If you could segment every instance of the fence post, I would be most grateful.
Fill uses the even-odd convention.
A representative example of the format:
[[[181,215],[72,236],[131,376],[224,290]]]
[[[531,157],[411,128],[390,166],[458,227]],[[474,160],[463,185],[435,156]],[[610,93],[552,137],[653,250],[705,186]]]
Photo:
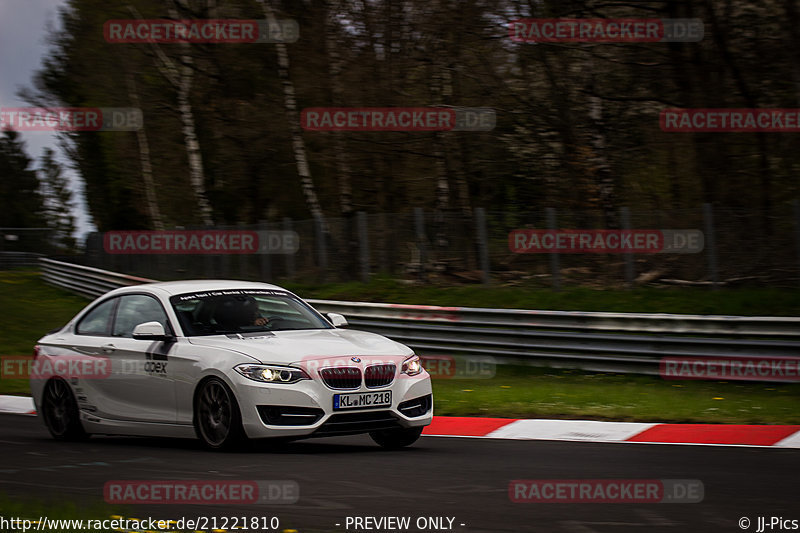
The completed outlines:
[[[326,239],[324,231],[322,218],[319,214],[315,214],[314,217],[315,237],[315,241],[319,267],[321,272],[320,280],[324,282],[327,274],[328,261]]]
[[[629,289],[633,287],[634,277],[634,268],[633,255],[630,251],[624,252],[625,270],[625,286]],[[620,210],[620,216],[623,230],[627,231],[631,231],[630,212],[629,207],[622,207]]]
[[[270,282],[272,281],[271,263],[271,254],[267,253],[264,253],[259,249],[259,273],[261,281]],[[261,237],[268,229],[268,222],[262,219],[258,224],[258,229]],[[268,244],[259,242],[259,248],[264,244]]]
[[[479,207],[474,210],[479,258],[479,264],[482,275],[482,281],[485,285],[490,283],[490,266],[488,250],[487,234],[485,208]]]
[[[416,237],[419,254],[419,276],[422,281],[426,280],[426,276],[425,267],[427,260],[426,248],[425,243],[424,212],[422,208],[416,207],[414,210]]]
[[[285,254],[285,262],[288,279],[294,279],[295,275],[295,259],[294,254]],[[293,224],[292,219],[288,217],[283,217],[283,231],[293,231]]]
[[[715,245],[714,223],[712,205],[709,203],[703,203],[703,212],[705,235],[704,237],[707,254],[708,267],[712,282],[712,288],[716,291],[719,287],[717,259]]]
[[[356,220],[357,224],[357,230],[359,246],[359,258],[362,282],[368,283],[370,278],[370,265],[369,244],[367,226],[367,217],[366,213],[362,211],[358,211]]]
[[[795,232],[795,244],[797,256],[798,268],[798,282],[800,282],[800,200],[794,199],[792,202],[793,213]]]
[[[558,253],[550,253],[550,265],[552,278],[553,288],[554,291],[560,291],[561,287],[560,270],[560,258]],[[556,208],[547,207],[546,210],[547,226],[549,230],[557,230],[556,215]]]

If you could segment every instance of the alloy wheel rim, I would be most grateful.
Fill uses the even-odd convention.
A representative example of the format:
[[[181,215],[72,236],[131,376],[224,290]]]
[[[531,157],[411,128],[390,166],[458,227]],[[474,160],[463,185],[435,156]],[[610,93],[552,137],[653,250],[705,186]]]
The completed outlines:
[[[204,387],[200,398],[199,423],[201,431],[206,441],[215,446],[222,444],[230,432],[232,413],[231,401],[227,392],[221,384],[214,382],[209,382]]]
[[[59,380],[55,380],[49,385],[44,408],[45,415],[50,426],[54,433],[61,435],[65,433],[69,423],[69,397],[64,383]]]

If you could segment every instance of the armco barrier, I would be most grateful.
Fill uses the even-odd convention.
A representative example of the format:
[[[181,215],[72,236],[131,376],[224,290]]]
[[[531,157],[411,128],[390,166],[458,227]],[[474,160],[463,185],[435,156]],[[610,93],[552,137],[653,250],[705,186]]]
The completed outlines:
[[[520,362],[537,365],[628,373],[657,374],[662,357],[737,358],[747,359],[795,357],[800,353],[800,317],[758,317],[514,310],[312,300],[308,300],[319,312],[343,314],[353,328],[378,333],[408,345],[421,354],[492,356],[499,362]],[[156,281],[48,259],[41,259],[43,278],[50,283],[95,298],[113,288]]]

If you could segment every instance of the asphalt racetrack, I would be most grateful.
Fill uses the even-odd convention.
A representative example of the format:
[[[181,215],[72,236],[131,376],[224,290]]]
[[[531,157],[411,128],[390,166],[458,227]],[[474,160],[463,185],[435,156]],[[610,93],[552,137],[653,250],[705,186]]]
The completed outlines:
[[[300,486],[300,501],[291,505],[145,505],[125,507],[138,518],[147,517],[176,520],[182,517],[213,516],[278,516],[281,530],[313,531],[391,531],[379,529],[345,528],[347,517],[409,516],[412,524],[420,517],[453,517],[452,529],[426,529],[430,531],[482,532],[521,531],[541,532],[740,531],[739,520],[746,516],[752,521],[748,531],[756,531],[757,516],[800,519],[800,450],[750,447],[620,444],[424,437],[412,447],[401,451],[382,451],[366,436],[331,438],[300,441],[278,446],[257,444],[241,452],[209,453],[193,440],[98,437],[80,443],[63,443],[52,440],[39,418],[28,416],[0,415],[0,490],[14,499],[30,498],[77,501],[80,507],[103,500],[103,486],[110,480],[295,480]],[[508,496],[509,481],[516,479],[697,479],[703,482],[705,494],[702,503],[668,504],[632,504],[512,503]],[[406,531],[421,531],[414,526]]]

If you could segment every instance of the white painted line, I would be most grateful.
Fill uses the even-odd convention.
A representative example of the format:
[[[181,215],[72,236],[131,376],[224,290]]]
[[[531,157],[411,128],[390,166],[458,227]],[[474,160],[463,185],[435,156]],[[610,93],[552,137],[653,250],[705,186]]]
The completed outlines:
[[[22,414],[29,415],[35,415],[35,406],[32,398],[30,397],[3,395],[0,395],[0,413]]]
[[[798,431],[793,434],[772,445],[774,447],[799,448],[800,448],[800,431]]]
[[[626,440],[659,424],[655,423],[645,423],[567,420],[533,420],[517,420],[482,436],[436,435],[423,435],[429,437],[528,440],[571,441],[636,444],[735,447],[770,448],[780,447],[787,448],[800,448],[800,430],[771,446],[738,444],[680,443],[634,442]],[[0,395],[0,414],[36,415],[35,408],[32,398],[19,396]]]
[[[602,442],[622,442],[656,425],[652,423],[557,420],[518,420],[487,434],[486,437],[508,439],[555,440]]]

